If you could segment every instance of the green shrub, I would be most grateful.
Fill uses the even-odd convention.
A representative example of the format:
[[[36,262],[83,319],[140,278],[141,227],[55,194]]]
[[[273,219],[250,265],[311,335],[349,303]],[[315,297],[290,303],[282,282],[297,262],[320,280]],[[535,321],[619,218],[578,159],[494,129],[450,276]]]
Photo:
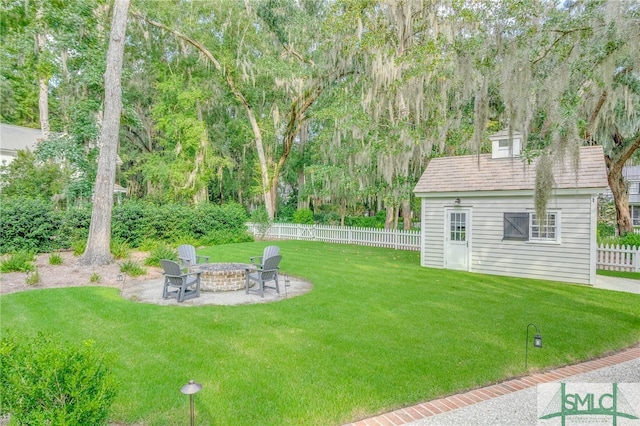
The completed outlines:
[[[327,225],[340,225],[340,214],[333,212],[316,212],[313,216],[314,223],[318,224]]]
[[[112,215],[112,238],[118,239],[124,241],[128,241],[131,247],[138,247],[146,236],[145,218],[149,214],[149,210],[154,207],[147,203],[136,201],[132,201],[115,206]]]
[[[246,223],[248,218],[244,209],[240,204],[234,203],[230,203],[222,205],[218,205],[207,203],[199,205],[194,212],[194,221],[192,225],[192,235],[198,238],[208,235],[211,231],[225,229],[234,232],[246,230]]]
[[[386,212],[384,211],[379,211],[373,216],[349,216],[345,217],[345,226],[349,226],[371,228],[384,228]]]
[[[82,206],[73,208],[63,211],[58,212],[60,226],[57,232],[57,239],[59,243],[59,248],[67,249],[72,247],[74,242],[82,240],[86,242],[91,218],[91,210],[90,206]]]
[[[144,233],[148,238],[152,238],[159,241],[170,241],[177,235],[192,235],[191,229],[194,221],[193,207],[176,204],[166,204],[159,206],[150,206],[144,219],[140,225]]]
[[[0,343],[0,384],[3,399],[0,414],[10,413],[12,424],[29,425],[106,425],[110,406],[115,398],[116,384],[111,369],[111,355],[98,351],[92,342],[86,342],[77,348],[61,342],[60,336],[47,337],[40,333],[36,338],[17,337],[12,334],[3,337]]]
[[[125,273],[132,277],[139,276],[146,274],[146,269],[137,262],[132,261],[128,260],[130,261],[126,261],[120,265],[120,272]]]
[[[148,266],[153,266],[160,267],[160,260],[163,259],[173,260],[175,261],[179,258],[176,250],[165,244],[157,244],[155,248],[151,251],[149,256],[145,259],[144,264]]]
[[[114,207],[112,219],[112,241],[116,241],[113,254],[118,258],[126,258],[121,242],[126,240],[128,247],[138,247],[145,241],[183,242],[198,245],[200,239],[213,231],[227,231],[240,233],[237,239],[244,241],[245,227],[247,216],[242,206],[236,203],[218,205],[207,203],[199,205],[195,208],[187,205],[171,204],[156,205],[148,202],[130,201]],[[31,250],[35,252],[50,252],[54,250],[72,248],[77,256],[84,253],[91,217],[91,208],[84,206],[62,211],[55,211],[52,204],[42,200],[20,199],[4,199],[0,206],[0,253],[14,252],[20,250]]]
[[[247,242],[251,242],[255,240],[246,230],[242,231],[226,229],[221,229],[219,230],[214,230],[201,239],[202,244],[208,246],[225,244]]]
[[[52,253],[49,258],[49,264],[52,265],[59,265],[63,264],[63,260],[61,255],[58,253]]]
[[[87,239],[83,239],[81,240],[77,240],[73,242],[71,246],[73,253],[74,256],[81,256],[84,252],[86,248]]]
[[[155,249],[158,245],[162,243],[160,241],[149,238],[143,238],[140,243],[137,249],[141,251],[145,251],[149,252]]]
[[[196,238],[191,235],[183,234],[176,234],[170,239],[166,242],[173,246],[177,246],[185,244],[196,246],[202,245],[199,239]]]
[[[599,222],[597,226],[597,235],[599,239],[602,238],[615,237],[616,233],[616,227],[613,225],[608,223],[600,222]]]
[[[110,241],[110,253],[117,259],[124,259],[128,257],[131,250],[129,244],[125,241],[121,240],[117,238],[112,238]]]
[[[92,283],[97,283],[101,281],[102,279],[102,278],[99,274],[94,272],[90,277],[90,280],[88,280]]]
[[[293,215],[293,223],[302,224],[313,224],[314,222],[314,217],[313,212],[309,209],[301,209],[296,211]]]
[[[272,225],[272,221],[270,220],[265,207],[263,206],[254,210],[251,214],[250,220],[256,228],[256,232],[260,240],[263,240],[267,232]]]
[[[0,272],[6,273],[9,272],[24,272],[33,271],[34,269],[33,261],[35,260],[35,256],[33,252],[22,250],[24,251],[18,251],[14,253],[10,253],[8,257],[0,262]]]
[[[59,227],[58,218],[52,211],[53,207],[51,203],[42,200],[22,198],[3,199],[0,206],[0,253],[5,253],[23,250],[29,250],[35,252],[49,252],[57,247],[57,235],[56,231]]]
[[[640,247],[640,234],[634,233],[628,233],[619,239],[620,243],[620,244],[625,245],[636,247]]]
[[[636,247],[640,247],[640,234],[632,233],[628,233],[620,238],[620,236],[604,238],[598,238],[598,244],[617,245],[629,246]]]
[[[39,272],[36,267],[32,272],[27,272],[27,275],[25,279],[25,283],[28,285],[35,285],[39,283],[40,281],[40,276]]]
[[[281,222],[292,222],[294,214],[296,210],[296,205],[287,204],[279,207],[276,213],[276,221]],[[252,223],[254,221],[252,215],[251,219]],[[266,214],[266,208],[265,211]]]

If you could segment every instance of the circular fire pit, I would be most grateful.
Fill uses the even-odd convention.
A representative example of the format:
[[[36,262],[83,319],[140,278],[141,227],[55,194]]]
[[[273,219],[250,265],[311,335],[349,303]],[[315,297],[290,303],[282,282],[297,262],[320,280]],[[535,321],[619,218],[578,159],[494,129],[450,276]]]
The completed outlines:
[[[194,271],[201,271],[201,291],[219,292],[240,290],[245,288],[246,276],[246,269],[253,271],[256,269],[254,265],[241,263],[212,263],[199,265],[193,268]]]

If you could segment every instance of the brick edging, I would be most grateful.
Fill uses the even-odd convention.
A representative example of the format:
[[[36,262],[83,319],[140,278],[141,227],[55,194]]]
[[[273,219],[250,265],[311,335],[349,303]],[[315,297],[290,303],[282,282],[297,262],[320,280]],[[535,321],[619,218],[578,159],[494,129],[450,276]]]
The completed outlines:
[[[401,425],[464,407],[496,397],[515,392],[541,384],[555,381],[640,358],[640,344],[610,355],[588,361],[505,381],[484,387],[475,389],[459,394],[452,395],[396,410],[373,417],[350,423],[343,426],[368,426]]]

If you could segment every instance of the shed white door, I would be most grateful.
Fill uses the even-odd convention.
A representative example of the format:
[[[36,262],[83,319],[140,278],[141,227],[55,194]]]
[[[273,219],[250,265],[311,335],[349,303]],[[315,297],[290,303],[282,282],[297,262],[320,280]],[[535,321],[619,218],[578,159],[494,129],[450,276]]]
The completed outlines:
[[[465,208],[445,209],[446,221],[444,252],[444,268],[469,271],[470,245],[471,230],[470,223],[471,209]]]

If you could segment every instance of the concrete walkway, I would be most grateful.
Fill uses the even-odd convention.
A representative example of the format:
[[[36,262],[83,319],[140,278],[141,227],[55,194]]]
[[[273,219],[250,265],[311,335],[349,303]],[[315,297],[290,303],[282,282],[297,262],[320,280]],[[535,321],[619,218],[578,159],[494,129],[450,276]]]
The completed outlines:
[[[629,293],[640,294],[640,280],[612,277],[600,275],[597,275],[596,280],[595,288],[617,291],[627,292]]]

